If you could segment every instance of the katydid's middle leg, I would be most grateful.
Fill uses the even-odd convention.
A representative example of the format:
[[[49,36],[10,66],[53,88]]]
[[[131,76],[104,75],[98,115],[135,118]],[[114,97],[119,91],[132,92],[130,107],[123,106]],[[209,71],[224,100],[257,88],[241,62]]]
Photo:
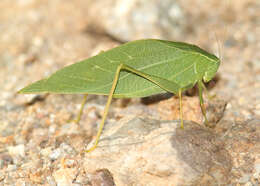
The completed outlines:
[[[74,122],[78,124],[80,120],[83,113],[83,110],[86,103],[88,94],[85,94],[83,100],[81,104],[80,110],[78,114],[76,119],[72,120]]]
[[[179,107],[180,107],[179,111],[180,113],[179,112],[181,123],[181,128],[184,129],[183,118],[182,102],[182,95],[181,88],[178,93],[179,95]]]

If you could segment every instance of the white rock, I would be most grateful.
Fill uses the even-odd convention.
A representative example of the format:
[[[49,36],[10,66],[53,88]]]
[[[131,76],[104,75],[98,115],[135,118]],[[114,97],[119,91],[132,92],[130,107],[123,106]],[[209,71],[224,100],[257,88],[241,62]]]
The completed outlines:
[[[91,2],[89,10],[89,19],[90,21],[92,16],[95,24],[101,27],[114,37],[120,40],[124,41],[128,41],[143,38],[163,38],[172,39],[178,37],[182,34],[185,29],[186,24],[186,18],[182,10],[177,1],[173,0],[130,0],[111,0],[101,1],[99,0]]]

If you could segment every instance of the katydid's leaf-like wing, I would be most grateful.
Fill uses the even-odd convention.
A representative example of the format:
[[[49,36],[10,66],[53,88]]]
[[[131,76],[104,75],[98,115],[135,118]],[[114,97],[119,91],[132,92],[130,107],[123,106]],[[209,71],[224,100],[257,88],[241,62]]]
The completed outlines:
[[[19,93],[49,93],[72,94],[86,94],[108,95],[111,88],[117,67],[122,63],[132,68],[145,73],[171,81],[178,85],[183,90],[193,86],[197,81],[202,79],[207,74],[207,79],[214,75],[218,68],[219,64],[219,59],[215,56],[210,54],[196,46],[184,43],[150,39],[140,40],[127,43],[82,61],[63,68],[45,79],[36,82],[20,90]],[[143,97],[159,93],[166,92],[162,88],[148,80],[131,72],[125,71],[121,71],[117,86],[114,93],[114,97]]]

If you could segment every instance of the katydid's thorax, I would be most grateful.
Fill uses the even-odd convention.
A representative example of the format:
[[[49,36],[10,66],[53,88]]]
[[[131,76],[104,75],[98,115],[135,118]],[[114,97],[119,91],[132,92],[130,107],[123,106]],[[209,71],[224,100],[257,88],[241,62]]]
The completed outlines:
[[[194,61],[193,62],[185,62],[181,65],[179,65],[183,67],[178,71],[174,71],[174,73],[170,78],[170,80],[174,81],[175,83],[179,84],[183,91],[193,87],[198,81],[203,80],[206,82],[210,81],[215,75],[219,66],[219,61],[211,59],[205,58],[199,58],[194,57]],[[186,63],[190,64],[186,66]]]

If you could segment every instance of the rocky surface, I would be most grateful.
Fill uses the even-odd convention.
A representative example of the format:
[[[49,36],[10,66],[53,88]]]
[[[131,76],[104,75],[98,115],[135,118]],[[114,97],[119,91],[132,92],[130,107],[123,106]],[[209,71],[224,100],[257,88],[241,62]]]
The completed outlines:
[[[40,0],[1,0],[0,5],[0,126],[0,185],[146,185],[149,180],[149,185],[176,185],[208,185],[216,183],[227,185],[260,185],[260,164],[259,160],[260,148],[259,130],[260,122],[260,47],[260,3],[254,0],[234,1],[236,0],[224,1],[211,0],[206,3],[196,0],[166,1],[159,6],[157,1],[130,1],[92,1],[80,0],[74,1],[54,0],[50,1]],[[151,103],[144,103],[155,98],[123,100],[113,100],[100,145],[92,154],[85,154],[85,149],[95,134],[106,102],[106,97],[90,95],[81,122],[77,125],[68,121],[76,117],[83,95],[18,95],[17,91],[29,83],[47,76],[62,67],[118,45],[124,41],[135,39],[140,37],[154,37],[166,39],[180,40],[196,44],[216,54],[221,54],[222,62],[216,78],[208,86],[211,95],[218,97],[207,102],[209,118],[216,123],[215,128],[209,129],[186,120],[184,130],[178,129],[178,101],[175,97],[158,102],[158,97]],[[185,118],[201,124],[203,119],[198,106],[197,96],[191,91],[184,96],[184,104]],[[171,20],[174,27],[170,27]]]
[[[211,185],[226,183],[229,177],[232,164],[230,156],[227,151],[223,148],[223,141],[219,140],[213,132],[194,123],[185,123],[185,129],[183,130],[178,127],[179,122],[175,122],[152,120],[141,118],[132,118],[126,123],[122,122],[116,125],[112,125],[103,135],[98,148],[94,151],[86,155],[84,161],[86,172],[91,172],[104,167],[108,168],[114,176],[115,182],[119,185],[175,185],[188,185],[212,183]]]

